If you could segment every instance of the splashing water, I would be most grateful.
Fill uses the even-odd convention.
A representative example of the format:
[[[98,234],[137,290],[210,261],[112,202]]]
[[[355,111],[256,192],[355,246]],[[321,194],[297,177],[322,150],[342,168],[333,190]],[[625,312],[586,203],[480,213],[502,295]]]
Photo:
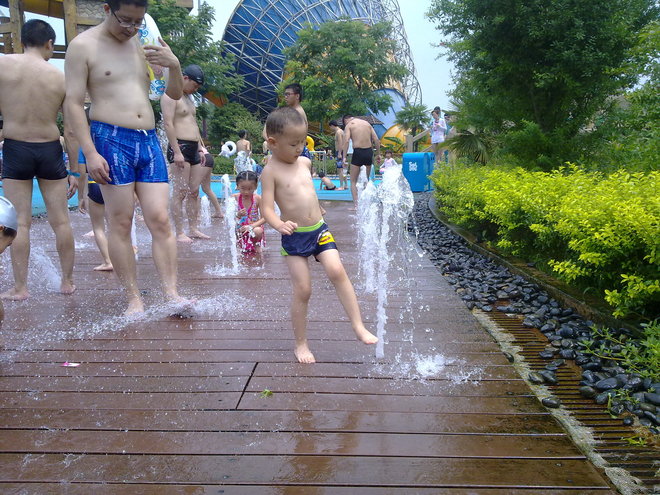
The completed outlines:
[[[409,251],[414,249],[407,235],[407,223],[414,206],[414,198],[408,183],[402,173],[402,166],[386,168],[382,182],[378,188],[370,181],[366,182],[366,172],[358,184],[359,197],[358,206],[358,243],[360,256],[360,272],[364,279],[366,293],[377,293],[377,334],[379,341],[376,347],[376,358],[384,357],[384,347],[385,325],[387,321],[386,308],[391,279],[390,268],[391,264],[401,270],[406,270],[410,258]],[[404,273],[398,282],[397,287],[410,278]],[[408,340],[412,341],[412,329],[409,333]],[[404,261],[398,261],[402,256]],[[413,301],[409,298],[410,306]]]
[[[205,271],[210,274],[215,276],[234,275],[239,273],[239,256],[236,238],[236,221],[237,203],[232,197],[232,186],[228,175],[224,174],[221,179],[223,187],[223,196],[225,199],[225,213],[220,236],[221,241],[228,243],[230,253],[231,267],[226,267],[220,264],[213,267],[207,267]]]
[[[50,290],[58,290],[60,286],[61,278],[58,270],[41,245],[32,248],[31,259],[29,274],[37,284]]]
[[[211,226],[211,222],[210,203],[208,196],[203,196],[200,201],[200,227],[207,228]]]

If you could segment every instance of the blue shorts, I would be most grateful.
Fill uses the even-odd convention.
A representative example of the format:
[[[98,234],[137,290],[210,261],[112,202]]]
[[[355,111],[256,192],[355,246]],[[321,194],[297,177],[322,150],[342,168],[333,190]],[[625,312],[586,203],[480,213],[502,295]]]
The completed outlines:
[[[130,129],[92,120],[91,127],[91,136],[97,151],[108,163],[110,171],[111,185],[122,185],[136,182],[155,183],[168,182],[168,170],[155,129],[147,130]]]
[[[316,256],[322,252],[331,249],[337,249],[337,246],[332,235],[324,221],[320,220],[316,225],[305,227],[298,227],[292,235],[282,235],[282,245],[281,254],[285,256],[299,256],[303,257]]]
[[[307,146],[305,145],[302,151],[300,156],[302,156],[312,160],[312,156]]]

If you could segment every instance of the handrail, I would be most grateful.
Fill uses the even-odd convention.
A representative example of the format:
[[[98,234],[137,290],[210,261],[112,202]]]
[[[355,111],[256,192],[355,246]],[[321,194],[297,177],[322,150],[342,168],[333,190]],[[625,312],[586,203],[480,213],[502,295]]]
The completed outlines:
[[[426,130],[414,136],[409,135],[411,134],[406,134],[405,137],[406,152],[411,153],[414,148],[414,143],[429,135],[431,130],[427,129]],[[432,146],[430,146],[421,151],[426,151],[431,150]]]

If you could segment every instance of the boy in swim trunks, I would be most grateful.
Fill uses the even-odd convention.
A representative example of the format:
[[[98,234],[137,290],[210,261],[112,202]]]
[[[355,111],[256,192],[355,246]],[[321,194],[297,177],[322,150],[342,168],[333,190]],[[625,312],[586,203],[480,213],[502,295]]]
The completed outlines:
[[[295,340],[294,354],[300,363],[314,363],[315,359],[308,346],[306,335],[307,314],[309,299],[311,295],[311,280],[308,258],[313,255],[323,266],[349,318],[357,339],[366,344],[375,344],[378,339],[366,329],[363,323],[354,288],[342,264],[333,236],[324,222],[311,175],[311,161],[301,155],[306,140],[307,123],[295,109],[284,107],[271,112],[266,123],[268,145],[272,155],[261,176],[262,186],[262,213],[267,222],[282,234],[282,254],[286,256],[286,260],[293,286],[293,298],[291,308],[291,317]],[[275,213],[274,202],[278,204],[281,211],[280,217]]]
[[[128,302],[124,315],[144,312],[144,305],[138,284],[135,257],[131,241],[131,228],[134,211],[134,193],[138,196],[146,224],[152,236],[152,253],[166,301],[177,315],[192,303],[181,297],[177,289],[177,243],[171,228],[168,213],[169,191],[167,167],[155,129],[155,120],[149,97],[149,78],[147,63],[167,68],[169,72],[166,94],[175,101],[183,96],[183,78],[179,61],[164,41],[160,40],[158,45],[141,46],[133,39],[144,22],[148,0],[108,0],[103,6],[105,18],[101,24],[79,34],[69,44],[66,55],[66,85],[65,116],[70,120],[86,159],[89,177],[101,186],[109,228],[108,245],[113,268],[125,290]],[[84,106],[87,91],[91,100],[91,129],[87,124]]]

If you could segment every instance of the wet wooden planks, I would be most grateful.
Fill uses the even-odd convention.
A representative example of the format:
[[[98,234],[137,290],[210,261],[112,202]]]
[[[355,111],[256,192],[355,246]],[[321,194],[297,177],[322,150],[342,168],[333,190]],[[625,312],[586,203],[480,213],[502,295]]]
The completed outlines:
[[[98,256],[90,240],[78,242],[76,272],[78,292],[69,298],[37,286],[29,303],[7,303],[0,363],[0,493],[134,494],[138,493],[333,494],[419,493],[452,494],[613,494],[603,476],[585,458],[527,388],[492,341],[426,258],[408,267],[410,282],[395,285],[388,298],[385,358],[376,360],[372,349],[356,342],[332,287],[316,263],[310,263],[314,272],[309,331],[310,341],[319,363],[310,366],[292,363],[292,337],[288,322],[289,282],[276,235],[270,231],[264,261],[234,275],[213,275],[212,268],[226,263],[227,250],[214,240],[179,249],[181,292],[200,298],[201,310],[196,318],[181,320],[153,310],[144,321],[128,322],[119,317],[123,303],[114,276],[90,271]],[[328,221],[340,244],[343,260],[357,288],[366,323],[375,328],[376,296],[362,292],[348,204],[326,203]],[[159,289],[144,228],[139,228],[139,280],[150,308],[158,301]],[[32,237],[53,258],[51,235],[40,220]],[[84,219],[72,214],[78,238],[89,229]],[[64,361],[81,363],[74,369],[60,366]]]

